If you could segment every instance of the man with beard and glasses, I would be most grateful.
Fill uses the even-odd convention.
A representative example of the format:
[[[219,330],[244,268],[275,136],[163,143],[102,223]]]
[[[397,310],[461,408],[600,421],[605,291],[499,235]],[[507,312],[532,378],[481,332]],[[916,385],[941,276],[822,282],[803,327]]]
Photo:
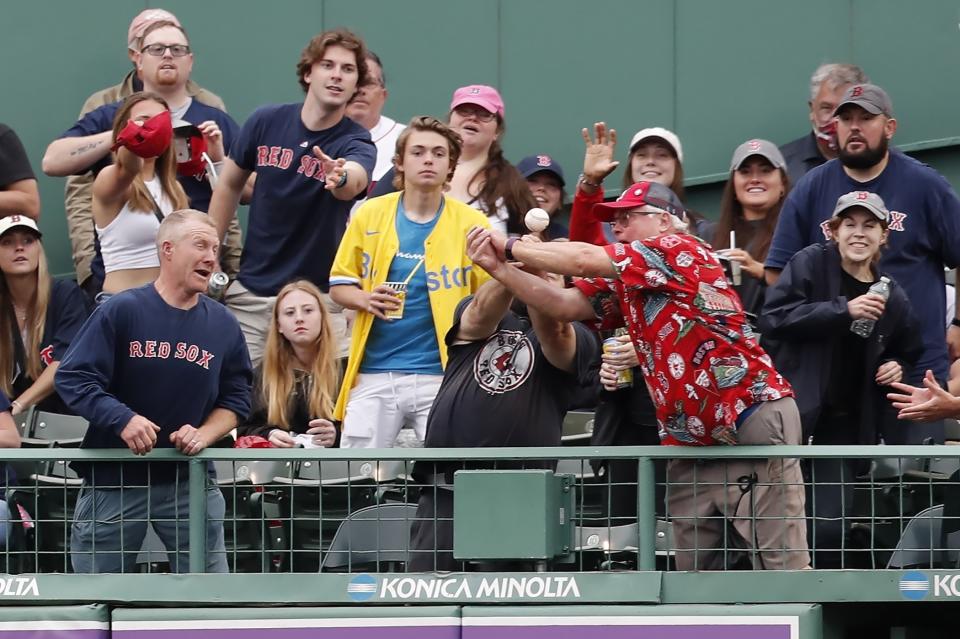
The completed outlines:
[[[943,323],[946,305],[943,267],[954,268],[960,261],[960,200],[946,179],[930,167],[888,146],[897,128],[890,99],[884,90],[873,84],[858,84],[850,87],[834,113],[837,118],[838,158],[812,170],[795,186],[784,203],[765,265],[768,283],[773,283],[791,257],[806,246],[829,239],[827,225],[837,198],[850,191],[870,191],[882,197],[890,212],[888,247],[881,257],[880,267],[903,286],[918,314],[924,350],[916,365],[906,376],[906,383],[918,386],[928,368],[944,386],[948,370],[948,344],[952,359],[960,355],[960,319],[954,319],[945,343]],[[886,443],[918,443],[929,437],[941,442],[943,438],[943,420],[921,425],[890,424],[882,429]]]

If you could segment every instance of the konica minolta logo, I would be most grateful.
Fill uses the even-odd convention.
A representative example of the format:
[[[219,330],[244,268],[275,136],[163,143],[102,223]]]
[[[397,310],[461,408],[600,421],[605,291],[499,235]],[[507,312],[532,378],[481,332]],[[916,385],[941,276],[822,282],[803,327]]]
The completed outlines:
[[[916,571],[903,573],[899,582],[899,590],[904,597],[911,600],[921,600],[928,597],[939,598],[960,598],[960,573],[936,573],[932,574]]]
[[[899,582],[899,590],[904,597],[911,600],[920,600],[926,597],[930,591],[930,582],[927,576],[920,572],[907,572],[901,578]]]
[[[579,599],[581,595],[575,576],[498,577],[462,576],[438,577],[385,577],[377,578],[368,574],[360,574],[352,579],[347,586],[348,597],[355,602],[364,602],[375,598],[379,601],[425,600],[430,601]]]
[[[354,601],[359,602],[363,602],[367,601],[376,595],[377,587],[377,579],[368,574],[359,574],[350,581],[347,587],[348,596]]]

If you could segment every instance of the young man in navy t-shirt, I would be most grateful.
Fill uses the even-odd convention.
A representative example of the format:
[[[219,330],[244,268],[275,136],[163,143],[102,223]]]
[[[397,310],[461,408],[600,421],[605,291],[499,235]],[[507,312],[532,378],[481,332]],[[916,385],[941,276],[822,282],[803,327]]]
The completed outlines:
[[[257,175],[249,211],[247,234],[238,279],[228,288],[225,300],[240,322],[254,363],[260,359],[275,297],[281,287],[296,278],[306,278],[327,294],[329,273],[353,201],[365,195],[369,176],[376,162],[376,150],[368,131],[343,115],[347,104],[367,75],[366,49],[362,40],[350,31],[339,29],[316,35],[302,52],[297,72],[306,95],[302,103],[270,105],[257,109],[244,124],[238,139],[231,148],[209,210],[222,235],[234,216],[244,184],[252,171]],[[340,306],[331,305],[327,296],[342,357],[348,350],[346,326]]]
[[[82,448],[128,448],[139,456],[157,447],[175,447],[186,455],[195,455],[220,439],[248,415],[252,369],[238,323],[223,306],[204,295],[210,274],[216,267],[219,243],[216,228],[204,213],[187,209],[166,216],[158,232],[160,274],[154,283],[117,294],[97,309],[73,341],[56,374],[56,388],[67,405],[90,422]],[[85,481],[76,506],[71,537],[71,560],[76,573],[131,572],[149,522],[168,549],[172,569],[184,573],[189,568],[189,485],[186,463],[95,462],[74,465]],[[224,498],[212,481],[207,487],[207,572],[227,571],[223,532]]]
[[[881,268],[888,273],[906,290],[920,321],[924,350],[918,363],[905,377],[911,383],[919,383],[928,368],[942,382],[947,379],[948,355],[943,326],[945,307],[944,267],[953,268],[960,264],[960,200],[946,179],[929,167],[888,147],[897,127],[889,97],[881,88],[869,83],[850,86],[835,112],[838,128],[839,157],[811,170],[789,194],[782,209],[766,262],[769,282],[775,278],[794,254],[805,247],[828,239],[826,226],[838,197],[850,191],[869,191],[880,195],[890,211],[888,245],[881,257]],[[886,443],[918,443],[927,437],[943,440],[942,421],[931,424],[901,425],[883,434]],[[960,321],[955,320],[947,335],[952,350],[960,348]]]

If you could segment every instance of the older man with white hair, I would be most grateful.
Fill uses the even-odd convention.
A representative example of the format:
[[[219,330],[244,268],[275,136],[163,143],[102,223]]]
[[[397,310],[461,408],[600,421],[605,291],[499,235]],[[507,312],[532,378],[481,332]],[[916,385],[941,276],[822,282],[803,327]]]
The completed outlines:
[[[470,239],[471,255],[486,249],[501,259],[487,272],[531,307],[562,321],[591,320],[599,330],[626,326],[639,355],[640,367],[655,404],[662,444],[682,446],[801,444],[801,424],[791,387],[777,372],[751,330],[740,302],[710,247],[686,231],[686,214],[677,196],[667,187],[650,181],[632,184],[616,201],[595,204],[592,215],[612,225],[617,243],[605,247],[582,243],[540,243],[521,241],[490,230],[472,229]],[[723,567],[728,521],[740,535],[740,542],[754,549],[755,567],[767,569],[803,569],[810,564],[805,528],[803,483],[797,459],[712,461],[699,459],[673,459],[667,469],[667,507],[674,526],[678,570],[714,569]],[[511,263],[514,259],[530,269],[581,277],[571,289],[544,286],[543,280]]]

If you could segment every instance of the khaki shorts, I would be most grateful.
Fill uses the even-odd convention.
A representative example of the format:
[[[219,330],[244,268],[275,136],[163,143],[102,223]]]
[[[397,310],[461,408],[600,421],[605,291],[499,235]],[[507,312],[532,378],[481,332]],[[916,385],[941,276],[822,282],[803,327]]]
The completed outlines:
[[[224,302],[237,318],[246,341],[250,357],[254,367],[258,366],[262,358],[268,329],[276,300],[276,296],[261,297],[256,295],[244,287],[238,280],[233,280],[224,295]],[[350,331],[346,321],[343,307],[336,303],[326,294],[321,294],[330,314],[330,319],[334,335],[337,336],[337,357],[342,358],[349,354]]]
[[[722,570],[729,552],[745,549],[750,553],[755,569],[803,569],[810,564],[806,533],[804,484],[798,459],[771,458],[758,460],[706,461],[687,459],[670,460],[667,469],[667,511],[672,521],[678,570]],[[801,422],[795,402],[791,397],[763,403],[738,429],[738,442],[743,445],[801,445]]]

